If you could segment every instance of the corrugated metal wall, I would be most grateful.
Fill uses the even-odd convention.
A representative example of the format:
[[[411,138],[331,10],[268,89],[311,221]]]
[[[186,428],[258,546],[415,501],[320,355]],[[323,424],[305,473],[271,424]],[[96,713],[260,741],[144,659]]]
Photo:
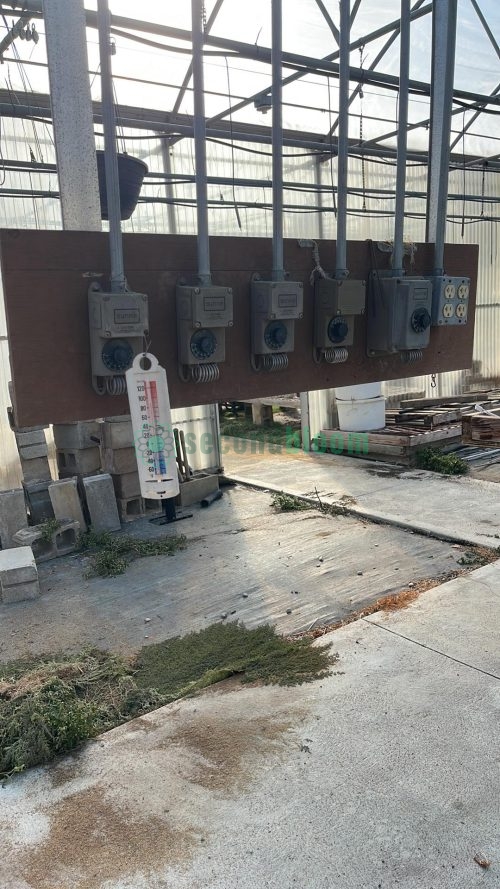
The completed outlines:
[[[234,192],[231,184],[209,185],[209,197],[226,204],[210,209],[210,230],[213,235],[272,236],[271,194],[272,173],[270,147],[253,143],[246,148],[210,142],[208,146],[208,175],[259,181],[257,185],[236,186]],[[497,268],[499,235],[496,223],[483,220],[461,225],[462,201],[450,200],[449,212],[460,217],[448,225],[448,241],[480,244],[478,304],[474,359],[478,378],[500,377],[500,358],[496,347],[500,302]],[[332,210],[331,181],[336,182],[335,162],[331,171],[329,161],[317,166],[315,157],[286,148],[283,179],[292,186],[285,193],[285,203],[295,207],[285,213],[284,232],[286,237],[335,238],[335,218]],[[390,164],[353,160],[350,166],[350,185],[360,193],[349,196],[348,238],[353,239],[392,239],[393,199],[389,196],[395,185],[395,167]],[[131,220],[123,225],[125,231],[194,233],[196,229],[194,184],[176,180],[172,187],[176,200],[183,202],[169,209],[166,203],[141,203]],[[8,159],[55,161],[51,125],[5,118],[2,122],[2,153]],[[32,228],[61,228],[59,199],[48,197],[4,197],[0,207],[0,226],[5,227]],[[12,487],[20,482],[14,438],[7,422],[9,368],[3,305],[0,299],[0,426],[1,488]],[[147,162],[151,172],[164,172],[161,142],[147,133],[142,133],[124,133],[124,147]],[[175,421],[188,431],[196,424],[199,432],[208,431],[215,440],[218,426],[217,413],[212,405],[175,412]],[[58,191],[57,175],[4,171],[3,189],[27,188],[33,190]],[[408,197],[405,235],[416,241],[424,239],[425,223],[425,200],[421,197]],[[170,158],[172,172],[178,177],[194,171],[194,153],[192,140],[184,139],[172,148]],[[309,393],[310,428],[313,433],[329,422],[331,392]],[[483,179],[481,172],[459,170],[450,175],[450,194],[467,192],[478,196],[482,195]],[[430,380],[422,377],[386,383],[386,394],[430,391]],[[436,392],[445,395],[459,391],[465,384],[465,373],[457,372],[438,376]],[[407,190],[426,193],[426,167],[409,165]],[[148,180],[143,195],[152,198],[167,198],[165,182]],[[195,469],[217,466],[218,453],[204,454],[199,453],[192,456]],[[498,197],[499,179],[495,174],[485,173],[484,194]],[[479,200],[466,206],[466,213],[488,216],[489,205]],[[314,193],[319,175],[325,191],[321,199]],[[325,210],[320,216],[314,208],[322,203]],[[298,183],[307,184],[308,190],[300,188]],[[364,188],[366,209],[362,209]],[[136,138],[127,143],[129,134]]]

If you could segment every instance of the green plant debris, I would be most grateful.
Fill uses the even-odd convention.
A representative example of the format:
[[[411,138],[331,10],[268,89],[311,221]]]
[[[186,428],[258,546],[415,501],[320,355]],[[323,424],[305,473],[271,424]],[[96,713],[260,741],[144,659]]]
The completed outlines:
[[[50,543],[55,532],[61,527],[61,523],[57,518],[52,518],[47,520],[39,526],[43,541]]]
[[[486,553],[484,555],[481,551],[477,552],[470,550],[466,550],[458,560],[458,564],[467,567],[479,567],[487,564],[491,560]]]
[[[278,512],[282,512],[310,510],[313,506],[308,502],[298,497],[285,493],[287,492],[271,492],[271,506]]]
[[[446,454],[437,449],[428,447],[418,451],[416,455],[416,465],[420,468],[447,475],[462,475],[468,473],[468,464],[453,453]]]
[[[253,440],[272,445],[278,444],[291,449],[301,447],[301,439],[300,422],[292,422],[288,424],[276,423],[261,426],[254,424],[251,420],[239,417],[228,417],[224,415],[220,421],[221,435]]]
[[[173,536],[168,536],[146,540],[126,535],[115,536],[108,532],[97,533],[91,531],[79,537],[79,549],[95,551],[91,558],[87,576],[91,577],[95,576],[108,577],[117,576],[124,573],[129,563],[135,559],[147,556],[166,555],[173,555],[179,550],[186,549],[186,539],[185,535]]]
[[[72,656],[62,654],[28,659],[0,666],[0,776],[4,778],[31,767],[49,762],[59,755],[70,752],[100,733],[172,701],[190,694],[236,674],[244,682],[259,681],[269,684],[294,685],[324,677],[335,659],[327,647],[312,646],[312,639],[289,640],[279,636],[269,625],[249,630],[238,624],[215,624],[204,630],[143,648],[134,659],[128,660],[116,655],[91,649]]]

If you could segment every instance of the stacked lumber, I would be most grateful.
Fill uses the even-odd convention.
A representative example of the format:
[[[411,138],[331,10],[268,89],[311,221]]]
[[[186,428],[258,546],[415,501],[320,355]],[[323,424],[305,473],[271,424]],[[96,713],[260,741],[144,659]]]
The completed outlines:
[[[469,444],[480,445],[484,447],[496,448],[500,447],[500,408],[488,409],[488,413],[484,407],[482,411],[475,410],[463,415],[462,422],[463,429],[462,440],[464,444]]]

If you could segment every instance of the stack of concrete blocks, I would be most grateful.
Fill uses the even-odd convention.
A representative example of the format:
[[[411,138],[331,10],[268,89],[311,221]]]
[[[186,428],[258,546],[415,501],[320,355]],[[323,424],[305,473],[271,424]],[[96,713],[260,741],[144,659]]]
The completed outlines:
[[[0,599],[3,604],[11,604],[38,598],[40,592],[37,568],[33,552],[30,546],[21,546],[21,547],[0,551]]]
[[[0,492],[0,543],[3,551],[16,546],[14,539],[15,533],[28,527],[25,497],[24,490],[21,488]]]
[[[146,514],[158,512],[161,507],[160,501],[154,500],[145,500],[141,494],[137,460],[141,459],[140,442],[137,449],[130,416],[107,417],[100,425],[101,451],[101,459],[103,470],[109,473],[112,479],[120,518],[122,522],[128,522]]]
[[[48,490],[48,486],[52,480],[48,458],[48,451],[44,426],[23,427],[14,429],[23,477],[23,488],[32,523],[40,523],[54,517]]]
[[[59,478],[62,479],[77,478],[80,494],[83,498],[83,479],[96,474],[101,469],[101,464],[99,444],[100,424],[95,420],[89,421],[79,421],[63,424],[54,424],[53,429]]]

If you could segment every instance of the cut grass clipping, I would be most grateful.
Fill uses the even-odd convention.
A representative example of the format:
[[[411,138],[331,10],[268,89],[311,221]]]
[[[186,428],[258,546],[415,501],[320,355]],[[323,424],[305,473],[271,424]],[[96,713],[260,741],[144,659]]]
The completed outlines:
[[[452,453],[445,454],[436,449],[428,447],[416,452],[416,465],[420,468],[447,475],[462,475],[468,473],[468,464],[463,460]]]
[[[295,685],[324,677],[335,659],[329,651],[329,646],[312,647],[312,639],[289,640],[279,636],[269,625],[249,630],[238,624],[215,624],[202,631],[145,647],[130,661],[112,654],[90,649],[74,656],[59,654],[49,658],[39,657],[0,666],[0,776],[4,778],[33,766],[48,763],[57,756],[71,751],[102,732],[165,704],[194,693],[225,678],[237,676],[244,682],[260,681],[266,684]]]
[[[130,536],[115,536],[107,532],[98,533],[89,532],[80,536],[79,541],[79,548],[85,550],[96,550],[90,560],[90,566],[86,576],[91,577],[95,576],[108,577],[116,576],[124,573],[129,563],[137,558],[148,556],[163,555],[172,555],[179,550],[186,548],[186,537],[182,535],[173,537],[169,536],[147,540],[135,538]]]

